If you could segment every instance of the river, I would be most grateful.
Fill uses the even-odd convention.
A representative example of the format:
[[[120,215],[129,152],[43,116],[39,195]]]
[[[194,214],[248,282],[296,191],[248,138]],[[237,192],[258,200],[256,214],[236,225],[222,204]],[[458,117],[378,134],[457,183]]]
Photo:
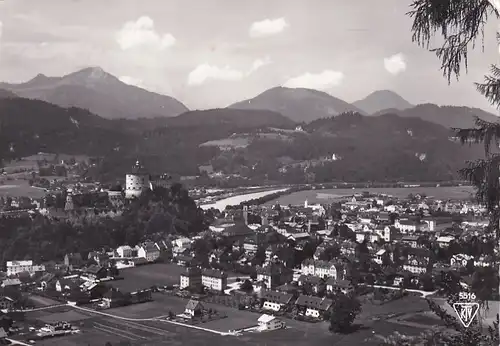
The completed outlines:
[[[209,204],[199,205],[203,210],[207,210],[213,208],[220,210],[225,210],[226,206],[240,205],[240,203],[254,199],[260,198],[273,193],[285,191],[288,189],[284,188],[282,189],[277,189],[253,193],[241,194],[219,200],[213,203]]]
[[[321,203],[330,203],[338,199],[367,191],[374,194],[386,194],[398,198],[404,198],[410,194],[425,194],[426,196],[444,200],[450,199],[455,200],[467,199],[474,194],[474,188],[470,186],[457,186],[453,187],[428,187],[396,188],[370,188],[348,189],[321,189],[300,191],[279,197],[277,200],[267,202],[266,205],[272,205],[278,203],[284,205],[297,205],[302,204],[307,200],[310,204]]]

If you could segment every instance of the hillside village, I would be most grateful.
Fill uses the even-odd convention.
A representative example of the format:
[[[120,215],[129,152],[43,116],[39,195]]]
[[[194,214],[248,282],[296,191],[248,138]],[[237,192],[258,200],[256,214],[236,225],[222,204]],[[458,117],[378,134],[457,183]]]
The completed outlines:
[[[359,193],[332,204],[311,204],[306,200],[303,205],[238,205],[222,211],[211,209],[205,211],[205,215],[211,222],[207,230],[190,236],[169,235],[161,239],[142,241],[136,244],[123,244],[115,248],[97,248],[85,253],[67,253],[64,258],[42,261],[6,259],[1,288],[1,305],[5,314],[33,306],[32,297],[43,296],[58,302],[72,302],[102,309],[154,301],[154,293],[160,291],[191,300],[185,311],[169,312],[170,319],[186,322],[194,317],[194,311],[204,303],[231,304],[236,308],[261,313],[264,325],[282,328],[287,318],[310,322],[328,320],[333,312],[335,295],[373,295],[373,289],[380,289],[372,299],[394,300],[413,292],[424,294],[447,294],[452,281],[463,291],[469,290],[486,300],[498,300],[498,277],[493,260],[498,254],[494,239],[487,230],[486,209],[472,202],[434,200],[421,195],[411,195],[404,199],[366,193]],[[144,191],[155,186],[138,162],[127,178],[124,193],[108,191],[107,195],[118,212],[128,198],[139,198]],[[133,278],[158,265],[164,265],[165,279],[145,278],[141,281]],[[69,193],[62,213],[74,213]],[[45,212],[33,208],[30,213]],[[232,318],[224,315],[216,318]]]

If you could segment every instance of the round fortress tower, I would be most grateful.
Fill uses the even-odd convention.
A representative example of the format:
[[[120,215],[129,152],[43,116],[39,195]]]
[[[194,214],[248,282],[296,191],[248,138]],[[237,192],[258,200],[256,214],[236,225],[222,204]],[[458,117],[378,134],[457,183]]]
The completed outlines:
[[[138,160],[133,167],[130,173],[126,174],[125,198],[136,198],[140,196],[142,192],[150,188],[150,181],[149,174],[143,166],[142,166]]]

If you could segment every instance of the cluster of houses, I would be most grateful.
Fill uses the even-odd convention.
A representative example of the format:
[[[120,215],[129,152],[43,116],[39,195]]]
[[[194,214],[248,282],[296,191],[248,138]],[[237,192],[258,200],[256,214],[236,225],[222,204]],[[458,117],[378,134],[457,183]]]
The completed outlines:
[[[226,210],[209,228],[214,237],[230,239],[233,245],[231,249],[215,249],[209,254],[210,262],[219,265],[224,261],[232,260],[243,266],[252,266],[258,253],[265,254],[264,264],[255,266],[256,276],[253,285],[261,288],[265,299],[264,307],[277,312],[293,300],[305,306],[304,314],[308,316],[322,316],[329,306],[328,293],[352,291],[353,287],[349,280],[348,263],[359,260],[359,246],[364,243],[370,262],[394,269],[390,282],[383,283],[399,287],[407,277],[417,285],[422,274],[435,275],[444,270],[459,270],[470,264],[476,267],[492,266],[491,255],[485,254],[474,256],[462,253],[453,254],[446,262],[438,262],[429,246],[431,242],[439,248],[446,249],[453,243],[466,241],[475,235],[484,241],[484,229],[488,222],[484,215],[484,208],[473,203],[430,201],[416,196],[414,201],[400,201],[385,197],[368,197],[356,196],[341,203],[336,216],[326,205],[304,203],[304,206],[245,207],[241,210]],[[195,283],[217,291],[224,291],[227,287],[227,278],[223,272],[209,269],[189,268],[180,277],[180,288],[185,288]],[[311,257],[305,258],[299,266],[290,267],[280,254],[282,249],[293,244],[294,251],[302,251],[311,243],[319,244]],[[189,266],[195,256],[190,249],[188,239],[181,245],[173,255],[179,265]],[[280,234],[281,242],[269,244],[270,234]],[[353,237],[338,236],[339,228],[347,229]],[[468,221],[454,221],[454,215],[468,216]],[[306,286],[310,287],[310,294],[297,294]],[[247,221],[251,218],[260,220],[259,224],[252,224]],[[437,211],[448,215],[442,216],[432,216]],[[328,255],[334,247],[339,254]],[[405,251],[395,252],[396,247]]]
[[[490,254],[474,256],[466,253],[454,253],[447,263],[437,263],[428,245],[430,241],[443,250],[458,241],[483,236],[487,221],[483,216],[485,208],[466,202],[441,202],[417,197],[410,201],[400,201],[384,196],[363,196],[359,195],[340,202],[335,206],[305,203],[298,206],[253,206],[216,213],[216,218],[204,234],[189,237],[175,237],[156,242],[147,241],[133,247],[125,245],[109,250],[92,251],[84,257],[80,254],[66,254],[63,263],[56,265],[67,270],[68,275],[62,277],[53,275],[46,264],[36,264],[31,261],[7,261],[2,287],[17,287],[22,276],[36,277],[37,284],[42,290],[52,289],[62,294],[79,291],[91,294],[100,287],[99,283],[109,280],[120,269],[166,260],[170,260],[187,269],[180,276],[180,288],[203,286],[213,291],[224,292],[228,286],[227,271],[221,270],[226,262],[254,271],[253,286],[261,289],[264,309],[276,312],[293,306],[305,316],[320,318],[328,312],[332,304],[327,294],[339,291],[346,293],[353,289],[349,276],[349,263],[359,259],[361,243],[371,262],[385,266],[394,266],[395,274],[389,284],[399,286],[408,275],[417,281],[422,274],[433,274],[436,269],[450,269],[468,266],[482,267],[491,265]],[[212,249],[207,254],[211,268],[201,268],[196,262],[193,244],[208,234],[231,245]],[[104,293],[108,307],[124,300],[150,300],[150,293],[138,293],[132,298],[114,289]],[[297,255],[309,254],[299,262],[291,264],[283,254],[291,248]],[[13,304],[11,297],[0,294],[0,308],[7,308]],[[454,221],[452,214],[467,217],[467,221]],[[434,216],[436,210],[449,216]],[[396,247],[405,249],[404,253],[395,251]],[[315,247],[310,253],[312,243]],[[304,287],[308,287],[306,295]]]

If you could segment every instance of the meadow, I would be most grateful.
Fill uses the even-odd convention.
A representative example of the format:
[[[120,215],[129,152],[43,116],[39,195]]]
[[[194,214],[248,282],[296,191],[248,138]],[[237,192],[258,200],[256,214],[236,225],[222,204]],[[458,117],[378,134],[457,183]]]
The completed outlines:
[[[284,205],[296,205],[303,204],[307,200],[309,204],[322,203],[331,203],[337,200],[365,192],[366,191],[375,194],[384,194],[398,198],[405,198],[410,194],[425,194],[426,196],[444,200],[452,199],[453,200],[461,200],[470,198],[474,193],[474,188],[469,186],[458,186],[454,187],[423,187],[401,188],[380,188],[336,189],[326,189],[306,190],[284,195],[275,200],[267,202],[266,205],[273,205],[277,203]]]

